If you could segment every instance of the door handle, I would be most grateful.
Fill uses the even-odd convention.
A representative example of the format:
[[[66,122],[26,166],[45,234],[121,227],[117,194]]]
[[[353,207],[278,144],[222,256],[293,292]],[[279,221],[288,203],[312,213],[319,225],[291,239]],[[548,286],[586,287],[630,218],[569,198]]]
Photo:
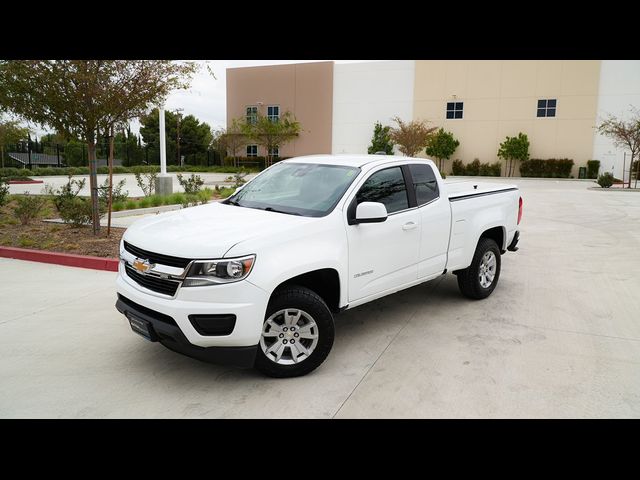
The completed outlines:
[[[417,224],[413,222],[406,222],[402,227],[402,229],[406,231],[409,230],[413,229],[417,227]]]

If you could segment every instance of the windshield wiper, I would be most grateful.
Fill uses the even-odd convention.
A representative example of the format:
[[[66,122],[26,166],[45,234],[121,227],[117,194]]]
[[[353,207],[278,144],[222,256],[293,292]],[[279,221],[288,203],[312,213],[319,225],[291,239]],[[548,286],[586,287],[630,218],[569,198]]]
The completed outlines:
[[[237,201],[228,199],[227,200],[225,203],[230,204],[236,206],[240,206],[240,205]]]
[[[269,211],[279,213],[287,214],[292,215],[301,216],[301,214],[296,212],[291,212],[279,210],[272,207],[266,207],[262,210]]]

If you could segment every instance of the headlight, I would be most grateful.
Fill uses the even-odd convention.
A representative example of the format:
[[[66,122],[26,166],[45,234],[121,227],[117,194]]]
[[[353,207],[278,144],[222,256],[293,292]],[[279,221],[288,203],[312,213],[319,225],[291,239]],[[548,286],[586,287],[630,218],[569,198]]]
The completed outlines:
[[[204,286],[216,284],[230,283],[242,280],[248,276],[251,270],[255,260],[255,254],[250,256],[228,259],[206,260],[198,260],[194,262],[188,272],[183,284],[184,287],[195,286]]]

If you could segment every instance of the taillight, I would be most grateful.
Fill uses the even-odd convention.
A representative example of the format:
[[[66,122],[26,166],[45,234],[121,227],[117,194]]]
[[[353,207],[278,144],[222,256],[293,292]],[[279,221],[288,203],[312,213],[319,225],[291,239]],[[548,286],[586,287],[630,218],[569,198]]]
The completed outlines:
[[[523,207],[523,201],[521,196],[519,199],[519,206],[517,223],[519,226],[522,217]]]

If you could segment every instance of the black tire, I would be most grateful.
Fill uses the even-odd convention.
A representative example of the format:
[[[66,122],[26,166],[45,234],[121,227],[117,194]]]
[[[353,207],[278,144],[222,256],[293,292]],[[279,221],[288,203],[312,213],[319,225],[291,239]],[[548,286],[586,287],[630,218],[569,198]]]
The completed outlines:
[[[470,266],[466,269],[456,272],[459,289],[464,296],[473,299],[483,299],[488,297],[493,291],[497,285],[499,279],[501,267],[501,257],[500,250],[496,242],[492,238],[483,237],[479,241]],[[488,251],[492,251],[496,258],[496,270],[494,278],[491,284],[486,289],[481,285],[479,277],[480,269],[480,265],[483,257]]]
[[[274,293],[268,305],[264,321],[266,322],[274,313],[284,309],[299,309],[311,315],[317,326],[318,332],[318,341],[312,353],[299,363],[287,365],[276,363],[265,354],[261,345],[259,343],[255,363],[255,368],[264,374],[271,377],[284,378],[306,375],[322,364],[331,350],[334,340],[335,331],[333,315],[323,299],[310,289],[300,286],[289,286]]]

